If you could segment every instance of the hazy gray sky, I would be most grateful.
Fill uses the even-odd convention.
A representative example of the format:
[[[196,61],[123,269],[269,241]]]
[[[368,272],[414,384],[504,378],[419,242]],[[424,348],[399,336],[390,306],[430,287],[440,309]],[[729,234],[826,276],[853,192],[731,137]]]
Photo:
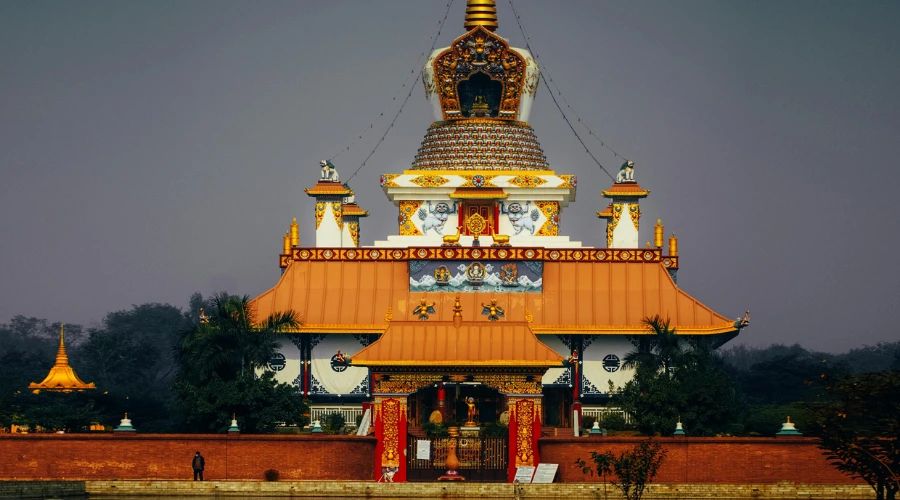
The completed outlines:
[[[185,305],[191,292],[227,291],[255,296],[277,283],[281,237],[294,215],[301,223],[301,244],[313,245],[313,202],[301,190],[317,181],[317,161],[338,151],[384,111],[374,130],[334,161],[345,180],[375,145],[406,93],[401,87],[434,35],[445,1],[157,1],[149,2],[96,2],[2,1],[0,11],[0,323],[17,314],[89,324],[111,311],[150,301]],[[900,146],[900,2],[774,1],[520,1],[516,3],[542,65],[595,134],[637,163],[636,178],[653,193],[643,203],[642,241],[650,240],[657,217],[680,237],[680,287],[730,318],[751,308],[754,322],[736,341],[757,345],[783,341],[831,351],[900,338],[894,326],[900,298],[895,250],[900,242],[894,197],[900,188],[897,160]],[[605,246],[604,223],[593,214],[607,204],[598,194],[611,183],[584,152],[555,109],[546,88],[541,88],[530,120],[554,170],[579,176],[578,200],[563,212],[561,232],[593,246]],[[363,245],[396,232],[396,211],[377,185],[380,173],[398,173],[409,166],[431,120],[420,82],[383,145],[351,183],[361,206],[373,214],[361,224]],[[455,0],[437,47],[463,33],[464,0]],[[525,47],[506,0],[499,0],[499,34]],[[593,141],[588,143],[608,169],[622,163]]]

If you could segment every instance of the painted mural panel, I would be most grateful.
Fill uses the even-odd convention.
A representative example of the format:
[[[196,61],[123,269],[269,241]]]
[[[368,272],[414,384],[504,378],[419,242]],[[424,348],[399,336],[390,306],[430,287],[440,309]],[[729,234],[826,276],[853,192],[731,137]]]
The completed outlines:
[[[452,292],[493,291],[500,292],[540,292],[542,288],[543,261],[497,261],[485,262],[456,260],[452,261],[442,261],[409,261],[410,291],[435,292],[439,291]]]
[[[368,344],[365,335],[331,334],[322,334],[311,337],[311,366],[310,395],[358,395],[367,396],[369,389],[369,375],[368,368],[348,366],[334,362],[339,349],[342,354],[353,355]]]
[[[568,367],[562,368],[554,368],[548,369],[542,379],[542,386],[560,385],[571,386],[572,382],[572,369]],[[538,340],[546,345],[565,358],[569,358],[572,350],[568,341],[568,336],[556,335],[537,335]]]
[[[634,369],[626,369],[622,367],[626,354],[632,351],[634,347],[625,336],[605,336],[596,335],[583,337],[582,372],[581,391],[583,395],[597,395],[609,393],[610,381],[618,390],[634,377]]]

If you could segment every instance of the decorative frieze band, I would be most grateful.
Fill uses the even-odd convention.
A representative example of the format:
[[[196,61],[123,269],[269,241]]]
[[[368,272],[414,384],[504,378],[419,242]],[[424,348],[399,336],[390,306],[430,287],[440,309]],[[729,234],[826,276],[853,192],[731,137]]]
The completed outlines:
[[[421,260],[533,260],[549,262],[616,262],[661,263],[668,269],[678,269],[678,256],[664,256],[659,248],[635,249],[549,249],[537,247],[411,247],[402,248],[294,248],[291,255],[280,255],[280,266],[285,268],[290,261],[398,261]]]

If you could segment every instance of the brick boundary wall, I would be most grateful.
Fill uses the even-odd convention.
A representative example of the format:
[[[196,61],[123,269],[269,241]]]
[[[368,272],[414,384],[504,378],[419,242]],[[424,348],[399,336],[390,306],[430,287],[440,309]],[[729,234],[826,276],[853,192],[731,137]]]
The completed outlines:
[[[676,483],[769,484],[783,482],[814,484],[867,484],[861,480],[854,480],[840,472],[827,462],[816,438],[790,437],[768,438],[657,438],[668,452],[654,483]],[[645,438],[635,437],[567,437],[563,438],[542,438],[539,442],[541,462],[558,463],[562,482],[596,482],[602,480],[595,475],[585,475],[573,464],[580,458],[590,463],[591,451],[619,453],[631,449]]]
[[[191,461],[196,451],[200,451],[206,460],[205,480],[263,480],[265,470],[276,469],[283,480],[349,480],[364,481],[373,479],[373,457],[376,440],[370,437],[344,436],[252,435],[133,435],[111,434],[96,435],[80,434],[56,435],[52,434],[0,435],[0,479],[192,479]]]

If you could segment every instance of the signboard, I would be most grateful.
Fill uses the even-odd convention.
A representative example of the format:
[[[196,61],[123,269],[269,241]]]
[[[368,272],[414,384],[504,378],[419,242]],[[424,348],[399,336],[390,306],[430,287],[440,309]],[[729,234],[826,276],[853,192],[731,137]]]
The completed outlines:
[[[430,460],[430,446],[431,442],[428,440],[417,440],[416,451],[416,460]]]
[[[533,477],[532,483],[553,483],[558,470],[558,464],[542,463],[537,466],[537,467]]]
[[[535,471],[535,467],[531,466],[518,466],[516,469],[516,473],[514,481],[518,481],[520,483],[531,483]]]

